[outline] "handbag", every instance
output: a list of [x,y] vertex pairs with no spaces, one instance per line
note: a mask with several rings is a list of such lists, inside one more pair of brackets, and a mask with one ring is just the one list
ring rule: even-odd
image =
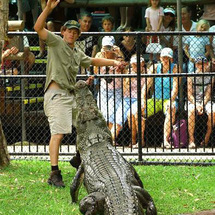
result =
[[185,119],[180,119],[182,120],[178,120],[175,125],[173,125],[172,131],[170,139],[170,142],[174,148],[186,148],[188,146],[187,135],[187,124]]
[[156,43],[152,43],[152,38],[150,35],[149,43],[146,48],[146,53],[161,53],[162,47],[160,43],[160,39],[158,36],[158,42]]

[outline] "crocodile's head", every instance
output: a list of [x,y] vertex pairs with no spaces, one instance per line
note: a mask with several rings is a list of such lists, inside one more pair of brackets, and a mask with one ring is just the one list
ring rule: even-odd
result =
[[79,123],[83,123],[90,120],[97,119],[98,117],[98,110],[97,105],[90,90],[89,90],[88,86],[85,81],[81,81],[81,80],[77,82],[75,86],[76,100],[78,112],[78,119]]
[[95,100],[85,81],[78,81],[75,86],[76,99],[77,107],[77,127],[76,125],[77,133],[77,145],[80,150],[86,148],[90,147],[95,144],[98,144],[98,142],[104,142],[101,140],[106,140],[111,143],[112,139],[111,134],[107,126],[107,124],[102,114],[98,108]]

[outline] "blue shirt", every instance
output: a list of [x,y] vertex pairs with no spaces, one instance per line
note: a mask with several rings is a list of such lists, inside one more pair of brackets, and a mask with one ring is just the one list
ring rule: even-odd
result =
[[[159,77],[155,78],[155,92],[154,97],[157,99],[170,99],[171,97],[171,92],[173,85],[173,77]],[[161,74],[162,72],[162,64],[158,64],[157,69],[157,74]],[[172,63],[170,65],[170,70],[166,73],[170,74],[173,73],[173,69],[175,65],[176,64]]]
[[189,53],[191,58],[196,58],[200,56],[205,56],[205,51],[206,53],[205,49],[206,45],[210,45],[209,37],[207,36],[199,36],[201,37],[193,36],[189,36],[186,40],[186,44],[188,44],[189,48]]

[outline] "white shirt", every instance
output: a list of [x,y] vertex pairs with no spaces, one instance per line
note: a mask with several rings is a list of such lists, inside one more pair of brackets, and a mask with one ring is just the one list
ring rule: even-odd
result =
[[[188,31],[191,32],[196,31],[196,27],[197,23],[191,20],[192,24],[190,30]],[[173,46],[178,46],[179,40],[178,36],[174,36]],[[190,36],[183,36],[182,39],[183,49],[185,47],[186,39],[186,38]],[[182,32],[189,32],[187,31],[185,30],[182,24]],[[178,29],[174,30],[177,31],[178,31]]]

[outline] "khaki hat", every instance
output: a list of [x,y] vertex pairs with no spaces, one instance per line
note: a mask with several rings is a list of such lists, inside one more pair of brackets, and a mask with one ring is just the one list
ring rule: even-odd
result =
[[79,30],[79,34],[80,32],[80,25],[77,21],[73,20],[68,20],[70,21],[65,22],[64,26],[68,29],[74,29],[72,28]]

